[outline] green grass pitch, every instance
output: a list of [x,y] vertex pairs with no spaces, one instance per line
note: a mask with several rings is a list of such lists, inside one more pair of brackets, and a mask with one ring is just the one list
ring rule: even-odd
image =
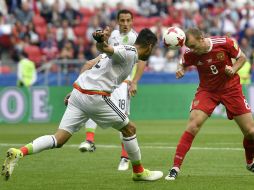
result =
[[[91,190],[101,190],[105,189],[122,190],[163,190],[165,189],[174,190],[254,190],[254,174],[245,169],[245,165],[244,152],[242,148],[242,136],[240,130],[233,121],[229,121],[225,119],[210,119],[205,124],[200,133],[195,140],[192,148],[187,155],[180,174],[176,181],[167,181],[163,179],[155,182],[135,182],[131,180],[131,170],[123,172],[117,171],[117,166],[120,158],[120,146],[119,133],[112,129],[104,130],[98,129],[95,137],[97,148],[96,152],[92,153],[80,153],[78,150],[79,143],[83,140],[85,133],[83,129],[74,135],[68,143],[63,148],[59,149],[45,151],[39,154],[28,156],[21,160],[16,167],[10,180],[8,181],[0,180],[0,190]],[[136,121],[139,144],[142,152],[142,158],[144,166],[149,169],[164,171],[164,177],[172,163],[173,157],[178,140],[185,128],[186,120],[170,120],[168,121]],[[0,124],[0,162],[3,163],[5,157],[6,151],[9,147],[18,147],[31,141],[39,136],[47,134],[53,134],[57,128],[57,124],[20,124],[6,125]]]

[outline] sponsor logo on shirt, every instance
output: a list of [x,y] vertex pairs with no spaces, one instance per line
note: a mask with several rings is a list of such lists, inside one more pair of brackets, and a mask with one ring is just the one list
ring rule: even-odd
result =
[[216,54],[217,59],[221,61],[223,61],[225,58],[225,56],[223,52],[220,52]]

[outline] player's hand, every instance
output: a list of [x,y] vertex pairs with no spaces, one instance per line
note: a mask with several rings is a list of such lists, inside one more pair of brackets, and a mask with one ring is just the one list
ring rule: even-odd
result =
[[64,101],[65,106],[69,105],[68,104],[68,100],[71,94],[72,93],[69,93],[65,96]]
[[176,75],[177,80],[178,79],[183,77],[185,73],[184,69],[183,68],[179,68],[178,70],[177,68]]
[[129,91],[129,95],[130,97],[134,97],[137,93],[137,83],[135,82],[131,82],[130,84]]
[[104,34],[102,30],[96,30],[96,31],[92,33],[92,35],[95,41],[96,39],[97,43],[101,43],[104,42]]
[[109,36],[110,37],[112,30],[111,28],[107,26],[104,30],[96,30],[95,33],[94,31],[92,35],[95,40],[99,43],[101,43],[105,41],[108,41]]
[[234,69],[230,66],[226,65],[225,70],[226,75],[230,76],[231,78],[235,73]]

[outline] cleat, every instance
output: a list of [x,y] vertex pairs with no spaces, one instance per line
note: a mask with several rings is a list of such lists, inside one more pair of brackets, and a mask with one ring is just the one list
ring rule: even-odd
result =
[[175,180],[178,175],[179,171],[180,171],[179,168],[177,168],[173,167],[169,172],[169,173],[165,178],[165,180]]
[[94,152],[96,149],[96,147],[94,143],[90,141],[84,141],[86,142],[82,142],[79,147],[79,150],[82,152]]
[[13,171],[15,166],[17,163],[19,159],[23,157],[23,154],[19,149],[11,148],[7,151],[7,155],[6,158],[2,167],[1,176],[2,174],[5,178],[5,180],[8,180],[12,174]]
[[130,161],[128,158],[122,157],[118,166],[118,170],[121,171],[125,171],[129,169],[129,165]]
[[159,179],[162,178],[163,174],[161,171],[152,171],[145,169],[144,170],[142,173],[133,173],[132,175],[132,179],[135,181],[154,181]]
[[254,162],[251,164],[246,166],[246,169],[250,171],[250,172],[254,172]]

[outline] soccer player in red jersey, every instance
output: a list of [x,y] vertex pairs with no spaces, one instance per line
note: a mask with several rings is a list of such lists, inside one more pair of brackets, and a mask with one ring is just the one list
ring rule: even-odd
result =
[[[254,151],[254,124],[250,108],[243,94],[239,77],[237,73],[247,59],[235,41],[228,37],[212,37],[206,38],[198,28],[191,28],[186,31],[186,41],[185,45],[189,48],[184,53],[182,61],[178,66],[176,73],[176,78],[180,78],[184,76],[185,68],[192,65],[196,66],[199,75],[200,83],[194,98],[192,102],[190,114],[186,129],[180,139],[176,149],[173,166],[165,178],[167,180],[175,180],[179,172],[185,156],[189,150],[194,139],[204,123],[212,113],[216,106],[221,103],[225,106],[227,113],[228,119],[234,119],[240,128],[244,136],[243,145],[245,152],[247,167],[249,171],[254,172],[254,165],[253,161]],[[232,59],[236,59],[233,65]]]

